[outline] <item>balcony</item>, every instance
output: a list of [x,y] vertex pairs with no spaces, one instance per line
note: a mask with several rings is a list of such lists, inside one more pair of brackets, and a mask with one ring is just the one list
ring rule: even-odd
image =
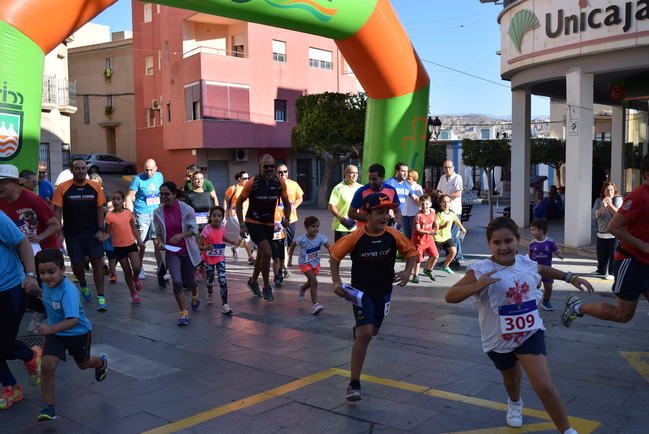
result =
[[70,81],[64,78],[59,78],[56,76],[51,76],[45,75],[43,79],[42,106],[42,111],[49,112],[57,108],[62,115],[70,115],[76,113],[77,109],[76,104],[76,81]]

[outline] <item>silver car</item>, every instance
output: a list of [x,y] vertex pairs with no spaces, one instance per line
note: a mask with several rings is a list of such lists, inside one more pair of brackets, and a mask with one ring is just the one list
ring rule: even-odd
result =
[[136,167],[135,163],[124,160],[112,154],[79,154],[78,157],[86,161],[88,169],[88,173],[121,173],[129,175],[134,173],[135,175]]

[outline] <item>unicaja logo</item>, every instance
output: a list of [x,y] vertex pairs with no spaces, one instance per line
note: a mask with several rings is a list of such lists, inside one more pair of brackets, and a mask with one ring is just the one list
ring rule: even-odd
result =
[[518,51],[521,52],[521,48],[522,40],[525,34],[541,26],[540,25],[539,20],[533,12],[527,9],[522,9],[515,14],[512,18],[508,32],[508,33],[512,40]]
[[23,107],[23,95],[19,92],[15,92],[9,89],[5,81],[1,90],[0,88],[0,161],[13,159],[20,148],[22,141]]

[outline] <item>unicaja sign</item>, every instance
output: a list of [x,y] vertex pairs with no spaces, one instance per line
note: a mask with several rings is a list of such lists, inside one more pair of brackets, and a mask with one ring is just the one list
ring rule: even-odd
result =
[[[649,20],[649,0],[638,0],[634,2],[629,1],[622,5],[612,4],[603,9],[598,7],[587,10],[582,10],[577,14],[566,15],[564,9],[559,9],[556,14],[546,13],[545,18],[545,31],[547,36],[551,38],[556,38],[562,35],[568,35],[587,31],[590,29],[597,29],[603,26],[609,27],[621,25],[623,32],[628,32],[635,20],[640,21],[645,20]],[[579,5],[581,9],[585,9],[588,5],[588,1],[580,0]]]

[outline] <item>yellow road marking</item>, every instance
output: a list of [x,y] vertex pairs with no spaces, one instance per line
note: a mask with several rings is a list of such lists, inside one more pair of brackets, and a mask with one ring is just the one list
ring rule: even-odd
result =
[[[146,432],[143,434],[173,433],[224,415],[283,395],[326,379],[336,375],[350,377],[350,372],[342,369],[332,368],[257,394],[198,414]],[[385,386],[427,395],[442,399],[473,405],[500,411],[506,411],[506,404],[444,391],[433,389],[429,387],[368,375],[362,375],[360,380]],[[551,422],[543,422],[543,423],[529,424],[517,429],[502,427],[460,432],[464,434],[493,433],[531,432],[549,430],[553,430],[555,425]],[[599,422],[575,417],[568,417],[572,427],[582,434],[588,434],[595,430],[600,424]],[[524,408],[523,414],[540,419],[551,420],[547,412]],[[637,353],[642,354],[649,356],[649,353]]]
[[644,377],[646,381],[649,381],[649,363],[648,363],[642,359],[649,359],[649,352],[620,352],[623,357]]
[[542,422],[544,423],[528,424],[524,425],[518,428],[512,428],[507,426],[501,427],[482,429],[449,433],[445,434],[511,434],[521,432],[535,432],[553,430],[557,430],[553,422]]

